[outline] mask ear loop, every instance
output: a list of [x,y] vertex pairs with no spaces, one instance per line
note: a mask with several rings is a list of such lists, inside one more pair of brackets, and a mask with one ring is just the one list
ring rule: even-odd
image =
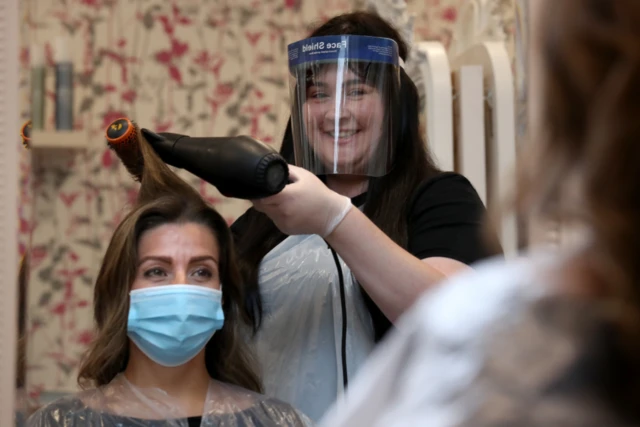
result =
[[398,59],[399,66],[404,69],[405,67],[405,62],[402,57],[399,56]]

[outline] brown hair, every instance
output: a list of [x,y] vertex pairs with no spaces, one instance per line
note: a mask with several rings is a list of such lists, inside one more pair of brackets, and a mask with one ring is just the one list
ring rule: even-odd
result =
[[223,295],[224,327],[216,332],[205,348],[206,368],[212,378],[258,392],[262,391],[260,380],[253,367],[248,350],[238,335],[242,318],[240,308],[244,300],[230,229],[221,215],[201,198],[198,192],[172,172],[158,157],[142,135],[137,134],[144,165],[137,204],[116,229],[108,247],[96,281],[94,293],[94,319],[96,323],[96,336],[82,362],[78,378],[79,385],[86,387],[93,385],[100,386],[108,383],[126,367],[129,354],[127,323],[129,307],[129,292],[136,273],[138,241],[144,232],[163,224],[193,222],[207,226],[216,238],[220,250],[219,269]]
[[[518,185],[517,206],[521,213],[534,212],[543,219],[561,220],[586,225],[590,234],[588,249],[580,254],[578,261],[588,274],[570,277],[568,286],[583,288],[602,302],[614,325],[617,353],[626,363],[620,363],[620,382],[615,385],[618,394],[609,401],[630,408],[640,408],[640,375],[635,375],[640,357],[640,223],[640,67],[640,2],[636,0],[561,0],[548,7],[540,22],[540,49],[543,73],[542,138],[525,154],[528,158],[521,166]],[[570,196],[572,203],[565,203]]]

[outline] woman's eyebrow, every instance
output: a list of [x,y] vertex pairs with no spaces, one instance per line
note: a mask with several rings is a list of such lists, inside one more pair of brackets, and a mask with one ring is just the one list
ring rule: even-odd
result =
[[[355,79],[350,79],[343,82],[343,85],[347,86],[365,84],[361,79],[353,78]],[[310,87],[314,86],[315,87],[326,87],[327,83],[322,81],[318,81],[310,80],[308,86]]]
[[344,83],[345,86],[360,85],[364,84],[364,82],[362,80],[358,79],[350,79],[345,82]]
[[172,260],[170,257],[159,256],[155,256],[151,255],[152,256],[147,256],[143,257],[139,260],[138,265],[140,265],[148,261],[158,261],[167,264],[171,264]]
[[[161,256],[156,256],[150,255],[152,256],[145,256],[139,260],[138,265],[140,265],[148,261],[158,261],[165,264],[170,264],[174,261],[171,257]],[[214,257],[210,255],[201,255],[195,256],[190,258],[190,263],[197,262],[208,261],[206,260],[212,261],[217,264],[218,260]]]
[[212,261],[217,264],[218,262],[218,260],[214,257],[210,255],[202,255],[200,256],[196,256],[191,258],[190,261],[191,263],[196,262],[208,261]]

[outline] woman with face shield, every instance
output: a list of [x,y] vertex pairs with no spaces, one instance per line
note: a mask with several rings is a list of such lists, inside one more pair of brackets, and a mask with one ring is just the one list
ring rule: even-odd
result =
[[139,135],[144,170],[137,204],[118,226],[107,249],[95,284],[94,301],[95,337],[81,364],[79,380],[84,389],[81,393],[58,400],[37,411],[27,420],[30,427],[122,426],[137,427],[195,427],[304,426],[309,421],[286,403],[261,395],[261,382],[253,366],[252,358],[238,333],[242,317],[243,292],[235,258],[231,234],[224,218],[204,201],[197,192],[169,169]]
[[264,377],[266,393],[288,402],[317,420],[331,403],[342,393],[376,343],[420,294],[444,278],[493,253],[484,245],[482,226],[485,209],[473,186],[460,174],[439,172],[428,154],[419,127],[419,97],[414,83],[400,65],[407,56],[407,47],[396,30],[375,14],[359,12],[334,17],[314,31],[309,38],[289,45],[292,113],[280,151],[290,164],[291,183],[278,195],[253,202],[253,207],[232,225],[248,293],[245,307],[254,321],[253,341]]

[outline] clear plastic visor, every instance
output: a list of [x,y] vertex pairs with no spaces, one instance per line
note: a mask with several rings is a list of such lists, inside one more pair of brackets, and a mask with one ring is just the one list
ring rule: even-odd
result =
[[[393,165],[394,156],[392,109],[398,103],[399,72],[394,40],[357,36],[341,36],[339,42],[324,38],[307,39],[306,59],[292,66],[290,58],[292,113],[292,125],[294,145],[295,164],[319,175],[332,174],[362,175],[376,177],[385,175]],[[332,44],[339,47],[327,53],[318,47]],[[385,45],[389,50],[384,56],[380,53]],[[312,54],[314,46],[322,53]]]

